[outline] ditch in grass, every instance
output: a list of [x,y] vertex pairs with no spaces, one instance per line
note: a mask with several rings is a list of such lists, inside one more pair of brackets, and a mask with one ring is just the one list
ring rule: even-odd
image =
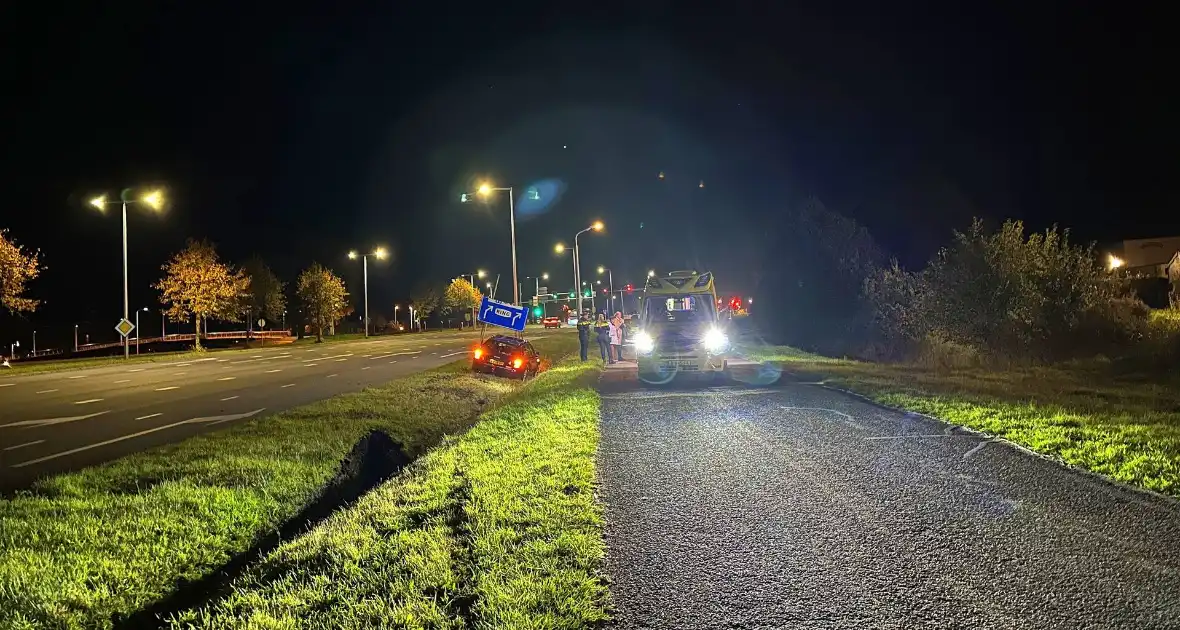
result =
[[[254,546],[266,533],[275,531],[315,500],[352,448],[367,434],[377,430],[402,445],[409,460],[419,456],[448,436],[467,429],[481,412],[521,388],[517,382],[470,374],[464,361],[397,380],[391,384],[323,401],[127,457],[100,466],[42,480],[31,491],[0,502],[0,628],[112,627],[176,592],[179,584],[201,580]],[[566,354],[577,344],[575,339],[560,337],[536,342],[549,355]]]
[[170,627],[211,629],[252,627],[297,628],[585,628],[607,619],[607,588],[599,573],[604,553],[602,509],[594,497],[594,457],[598,443],[599,400],[586,378],[598,374],[597,366],[568,360],[542,375],[521,395],[485,415],[469,432],[426,455],[401,474],[302,537],[283,544],[246,572],[226,598],[170,618]]
[[1155,372],[1126,373],[1103,361],[1076,362],[1062,366],[1017,368],[1000,370],[980,368],[941,370],[895,364],[880,364],[819,357],[792,349],[771,348],[757,352],[761,359],[781,361],[785,369],[819,379],[832,386],[857,392],[886,405],[929,415],[1009,440],[1035,451],[1125,483],[1180,497],[1180,375]]

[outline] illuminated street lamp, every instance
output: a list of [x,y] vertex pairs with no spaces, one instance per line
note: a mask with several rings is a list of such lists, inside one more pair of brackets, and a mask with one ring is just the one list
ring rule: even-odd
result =
[[[459,277],[470,278],[470,283],[473,288],[475,287],[475,281],[477,277],[483,279],[487,273],[483,270],[478,270],[473,273],[460,274]],[[471,320],[473,328],[476,322],[476,308],[474,305],[471,310]]]
[[141,332],[139,326],[139,312],[148,312],[149,310],[146,306],[140,310],[136,311],[136,353],[138,356],[140,353],[140,342]]
[[[105,213],[107,206],[115,204],[121,205],[122,211],[122,228],[123,282],[124,295],[123,304],[123,320],[128,321],[129,314],[128,283],[127,230],[127,205],[135,203],[145,204],[154,210],[158,211],[164,206],[164,198],[161,191],[151,191],[138,198],[132,198],[132,189],[128,188],[122,191],[119,201],[108,201],[105,195],[101,195],[90,200],[90,205]],[[125,358],[129,358],[129,337],[124,334],[123,339]]]
[[[504,191],[508,193],[510,204],[510,223],[512,264],[514,295],[514,305],[519,305],[519,293],[517,269],[517,262],[515,236],[514,203],[514,198],[513,187],[495,187],[485,181],[479,185],[477,193],[486,199],[494,192]],[[461,201],[465,202],[469,201],[471,195],[464,193],[461,197]]]
[[650,278],[655,276],[656,274],[657,273],[653,270],[649,270],[648,274],[646,275]]
[[[380,260],[387,258],[387,251],[382,247],[378,247],[371,253],[359,255],[363,262],[364,309],[364,326],[365,330],[364,334],[365,338],[369,336],[370,321],[368,307],[367,284],[367,259],[370,255]],[[358,258],[358,253],[355,251],[349,251],[348,257],[354,260]]]
[[1119,257],[1112,254],[1108,255],[1108,269],[1112,271],[1120,268],[1125,265],[1125,261]]
[[613,272],[610,268],[606,268],[600,265],[597,270],[599,274],[607,273],[608,277],[608,283],[611,299],[613,302]]
[[[591,225],[575,234],[574,241],[573,255],[574,279],[576,287],[580,287],[582,283],[580,272],[580,251],[578,238],[583,234],[592,231],[599,232],[604,229],[604,225],[602,221],[595,221]],[[582,313],[583,303],[583,296],[581,290],[578,290],[577,307],[579,315]],[[561,254],[564,250],[564,246],[558,245],[556,251]]]

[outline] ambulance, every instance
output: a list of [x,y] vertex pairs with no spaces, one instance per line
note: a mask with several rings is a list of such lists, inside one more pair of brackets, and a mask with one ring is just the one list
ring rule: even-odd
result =
[[667,383],[679,375],[716,376],[725,371],[727,354],[732,350],[717,301],[713,275],[709,272],[683,270],[648,278],[643,294],[637,322],[637,331],[630,337],[635,349],[640,380],[652,383]]

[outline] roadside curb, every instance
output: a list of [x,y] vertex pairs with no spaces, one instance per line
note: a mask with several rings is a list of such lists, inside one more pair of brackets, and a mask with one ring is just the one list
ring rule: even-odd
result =
[[1163,499],[1171,508],[1180,508],[1180,497],[1176,497],[1116,480],[1104,474],[1092,471],[1067,462],[1057,457],[1038,452],[1003,437],[997,436],[963,425],[954,423],[935,416],[882,403],[858,392],[828,384],[822,375],[790,370],[784,363],[780,363],[784,376],[789,376],[794,384],[818,387],[854,398],[880,409],[897,413],[919,417],[961,430],[967,433],[1014,449],[1025,454],[1053,463],[1075,473],[1090,477],[1121,489],[1131,490],[1158,500]]

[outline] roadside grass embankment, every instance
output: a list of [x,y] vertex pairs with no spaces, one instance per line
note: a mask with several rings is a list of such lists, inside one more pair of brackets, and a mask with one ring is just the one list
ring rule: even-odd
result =
[[470,431],[428,454],[406,470],[304,536],[281,545],[243,575],[224,599],[170,618],[172,628],[544,628],[587,628],[606,619],[608,594],[599,572],[604,554],[602,511],[594,496],[594,457],[598,442],[599,399],[585,377],[597,375],[597,366],[568,360],[554,367],[519,395],[484,416]]
[[1146,370],[1128,370],[1108,361],[1079,361],[1061,365],[996,369],[981,368],[935,369],[903,364],[883,364],[821,357],[791,348],[771,346],[752,351],[752,359],[779,362],[786,371],[822,380],[827,385],[853,391],[886,405],[922,413],[1012,441],[1037,452],[1122,482],[1180,497],[1180,374]]
[[[104,465],[41,480],[30,490],[0,501],[0,628],[108,628],[176,593],[179,584],[199,580],[224,567],[311,504],[338,472],[355,445],[376,430],[402,445],[409,459],[422,455],[446,436],[467,430],[482,411],[520,391],[520,383],[469,374],[463,360],[441,368],[395,380],[391,384],[329,399],[119,459]],[[537,345],[553,356],[567,354],[577,342],[570,338],[538,340]]]

